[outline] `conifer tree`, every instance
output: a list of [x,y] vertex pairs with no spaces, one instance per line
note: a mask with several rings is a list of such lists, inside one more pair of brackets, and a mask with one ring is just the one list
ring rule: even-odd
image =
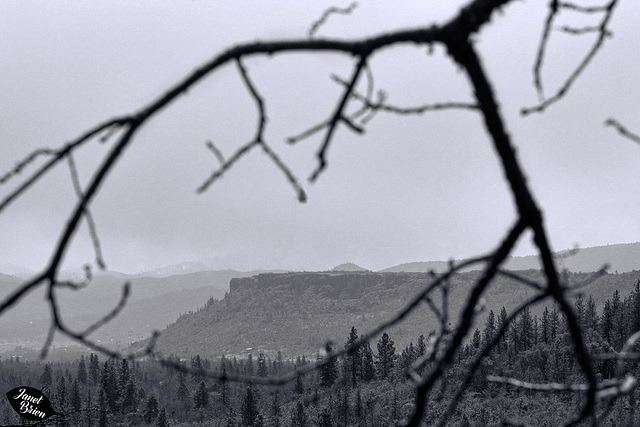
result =
[[[331,357],[332,350],[328,345],[327,350],[326,357],[329,358],[328,362],[323,365],[319,368],[320,384],[323,387],[328,387],[332,386],[337,378],[338,374],[336,363],[336,359]],[[322,357],[319,357],[319,361],[323,359]]]
[[130,378],[129,382],[125,390],[125,410],[135,411],[138,406],[138,395],[136,392],[136,386],[132,378]]
[[178,385],[176,393],[176,396],[178,400],[182,401],[188,398],[189,396],[189,391],[187,386],[186,383],[185,373],[181,372],[178,375]]
[[90,388],[87,392],[87,397],[84,416],[84,420],[83,418],[84,423],[83,425],[87,427],[92,427],[93,425],[93,410],[94,412],[92,397],[91,390]]
[[478,350],[481,346],[482,344],[482,340],[480,330],[476,328],[473,335],[471,343],[474,350]]
[[108,360],[104,363],[103,368],[101,372],[100,379],[100,387],[104,392],[106,401],[109,411],[116,412],[117,408],[118,393],[117,386],[117,381],[115,371],[112,362]]
[[257,361],[257,375],[260,377],[266,377],[268,374],[268,368],[266,359],[264,353],[260,352]]
[[192,375],[192,379],[197,382],[203,380],[203,373],[204,369],[202,361],[202,359],[199,354],[196,355],[191,357],[191,361],[190,362],[191,368],[193,371]]
[[507,352],[509,347],[508,342],[510,338],[509,335],[509,328],[507,324],[508,315],[504,306],[502,306],[500,313],[498,317],[498,322],[497,329],[500,330],[504,330],[504,331],[498,345],[498,353],[503,353]]
[[284,364],[283,356],[280,350],[278,350],[277,356],[275,361],[274,364],[274,373],[275,375],[279,375],[282,371]]
[[[357,385],[358,381],[362,376],[361,370],[362,362],[362,358],[361,347],[353,348],[348,352],[347,359],[347,374],[351,381],[351,386],[355,388]],[[350,348],[358,341],[359,337],[356,328],[352,326],[348,339],[345,345],[345,348]]]
[[99,427],[108,427],[108,412],[109,412],[105,390],[101,387],[100,387],[98,403],[99,419]]
[[307,427],[307,416],[303,405],[299,400],[296,405],[296,408],[292,411],[291,416],[291,427]]
[[94,385],[98,383],[98,382],[100,371],[99,358],[97,354],[91,353],[89,357],[89,377]]
[[194,406],[196,409],[200,409],[208,407],[209,401],[209,396],[208,391],[204,382],[205,381],[201,381],[199,385],[198,389],[194,395]]
[[41,385],[41,388],[44,389],[50,388],[51,385],[53,380],[51,367],[49,363],[46,363],[43,369],[43,373],[41,375],[39,380]]
[[598,330],[599,316],[598,317],[597,307],[594,299],[591,294],[587,302],[586,312],[585,317],[586,315],[586,320],[587,330],[594,332]]
[[540,328],[541,336],[541,341],[545,344],[549,344],[551,340],[550,335],[551,337],[550,330],[550,316],[549,311],[546,305],[543,314]]
[[56,398],[59,410],[63,413],[66,412],[67,406],[67,393],[65,376],[61,374],[56,390]]
[[495,335],[496,331],[496,321],[495,316],[493,310],[490,310],[485,323],[485,327],[482,339],[483,346],[487,346],[491,341]]
[[384,332],[377,344],[378,355],[377,353],[375,365],[377,374],[380,379],[392,379],[395,362],[395,352],[394,341],[390,338],[386,332]]
[[317,426],[318,427],[333,427],[332,421],[331,418],[331,411],[329,407],[324,407],[322,411],[318,413]]
[[144,419],[147,424],[151,424],[155,420],[159,413],[158,406],[158,402],[155,396],[151,395],[148,399],[146,404],[143,416]]
[[294,383],[294,387],[293,390],[294,394],[303,394],[304,392],[304,384],[301,375],[298,375]]
[[130,370],[128,360],[123,358],[120,365],[118,383],[118,389],[123,393],[130,379]]
[[236,414],[232,407],[229,407],[229,409],[226,415],[225,423],[225,427],[238,427],[237,419]]
[[77,376],[77,381],[81,384],[86,384],[87,382],[87,372],[85,360],[84,355],[81,355],[81,356],[78,367]]
[[256,392],[253,384],[247,385],[245,395],[241,407],[241,419],[243,427],[254,427],[254,422],[259,413],[258,412],[258,406],[256,396]]
[[245,372],[247,376],[253,376],[254,374],[254,368],[253,355],[250,353],[248,356],[248,358],[246,364],[246,372]]
[[519,317],[518,328],[518,337],[519,335],[518,350],[521,351],[528,351],[532,347],[533,343],[533,323],[529,307],[525,307],[522,311]]
[[276,390],[273,395],[270,413],[273,427],[280,427],[280,423],[281,409],[279,398],[279,392]]
[[156,424],[157,427],[168,427],[168,422],[165,408],[162,408],[158,414],[158,418]]
[[368,382],[374,379],[375,375],[374,362],[373,357],[373,353],[369,342],[366,342],[362,347],[362,377],[363,381]]
[[81,410],[82,406],[82,405],[79,386],[77,380],[73,380],[70,396],[70,404],[71,408],[73,411],[77,411]]

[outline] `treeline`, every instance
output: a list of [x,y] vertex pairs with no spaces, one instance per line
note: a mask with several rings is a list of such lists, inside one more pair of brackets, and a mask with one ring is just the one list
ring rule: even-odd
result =
[[[399,350],[389,334],[384,333],[377,339],[329,360],[318,369],[298,377],[290,384],[279,387],[215,380],[204,375],[207,370],[222,376],[268,377],[288,374],[312,362],[303,355],[291,360],[279,353],[272,359],[262,354],[209,360],[196,355],[187,360],[172,359],[189,370],[190,374],[171,368],[163,368],[152,362],[103,359],[94,354],[66,363],[24,362],[14,358],[0,362],[0,383],[6,391],[23,384],[42,389],[58,412],[66,415],[53,417],[45,424],[63,426],[96,426],[129,425],[178,426],[203,425],[234,427],[310,427],[347,426],[372,427],[393,425],[413,411],[414,384],[407,376],[409,369],[419,375],[432,368],[430,355],[449,337],[432,331]],[[541,393],[488,382],[486,376],[490,374],[536,383],[580,383],[584,380],[575,359],[564,316],[554,304],[534,312],[525,308],[497,339],[509,316],[504,307],[497,315],[491,310],[455,357],[453,366],[437,385],[435,396],[430,395],[425,424],[436,421],[456,395],[457,387],[465,381],[471,365],[488,346],[495,343],[484,359],[451,419],[451,425],[498,424],[507,419],[534,425],[559,425],[579,410],[584,398],[577,392]],[[578,297],[575,302],[575,312],[592,355],[614,354],[622,349],[628,337],[640,328],[640,284],[639,280],[630,294],[624,298],[616,290],[600,310],[592,297]],[[601,424],[637,424],[640,420],[633,411],[640,396],[634,391],[613,406],[598,408],[598,414],[608,411]],[[620,366],[613,360],[597,360],[595,367],[600,381],[612,378]],[[25,423],[2,398],[0,421],[1,425]],[[353,326],[341,347],[350,348],[361,337]],[[338,348],[329,348],[311,358],[320,362]],[[629,361],[623,367],[638,376],[638,363]]]

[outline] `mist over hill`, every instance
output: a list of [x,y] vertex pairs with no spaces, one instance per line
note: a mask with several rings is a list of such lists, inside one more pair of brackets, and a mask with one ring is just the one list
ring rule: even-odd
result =
[[[108,313],[118,304],[124,283],[130,283],[130,295],[126,305],[116,318],[91,335],[91,339],[107,344],[113,348],[121,347],[148,336],[154,330],[163,329],[178,318],[182,314],[197,309],[211,298],[222,299],[229,288],[229,283],[232,278],[253,275],[257,272],[241,272],[230,270],[209,271],[163,277],[136,277],[127,275],[103,273],[95,276],[87,287],[77,291],[61,288],[57,292],[61,311],[65,324],[79,331],[92,324]],[[40,347],[46,336],[50,320],[48,307],[45,301],[44,287],[30,293],[14,307],[9,310],[0,317],[0,351],[9,350],[19,345],[25,347]],[[3,298],[18,287],[24,280],[14,276],[0,274],[0,298]]]
[[[617,244],[577,249],[564,250],[556,253],[556,259],[561,270],[565,269],[574,272],[592,272],[597,271],[604,267],[611,272],[625,272],[640,270],[640,243],[630,243],[626,244]],[[443,261],[428,261],[426,262],[415,262],[400,264],[380,271],[384,272],[443,272],[449,269],[451,263]],[[516,271],[521,270],[540,269],[541,265],[537,255],[519,257],[515,256],[508,257],[502,268]]]

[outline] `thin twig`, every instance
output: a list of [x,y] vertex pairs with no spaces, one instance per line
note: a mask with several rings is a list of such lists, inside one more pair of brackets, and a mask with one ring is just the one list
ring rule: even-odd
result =
[[605,121],[604,125],[613,127],[624,137],[639,144],[640,144],[640,136],[630,131],[624,126],[620,122],[613,118],[610,118]]
[[358,6],[358,2],[352,2],[349,6],[345,8],[331,7],[324,11],[320,18],[313,23],[308,32],[308,36],[309,38],[313,37],[323,24],[325,24],[328,19],[331,15],[337,14],[348,15],[352,13],[354,9]]

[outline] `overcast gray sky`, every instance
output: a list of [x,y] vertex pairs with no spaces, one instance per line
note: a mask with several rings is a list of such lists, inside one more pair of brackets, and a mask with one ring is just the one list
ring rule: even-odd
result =
[[[257,112],[234,67],[224,68],[193,89],[142,130],[91,206],[109,269],[133,273],[183,261],[214,258],[219,268],[275,268],[321,270],[349,261],[374,270],[405,262],[461,258],[492,250],[515,216],[510,196],[478,115],[468,111],[446,111],[405,118],[379,113],[360,137],[341,127],[329,152],[329,168],[314,185],[305,181],[315,166],[318,137],[288,147],[283,140],[328,117],[342,89],[329,79],[332,72],[346,78],[353,62],[346,55],[288,55],[246,60],[251,77],[267,102],[268,140],[302,181],[310,200],[305,204],[297,203],[294,191],[265,155],[256,150],[201,196],[194,192],[218,164],[204,142],[212,139],[227,155],[253,136]],[[197,66],[226,47],[243,41],[304,37],[311,24],[329,5],[348,6],[335,1],[38,1],[0,1],[0,172],[4,173],[28,153],[39,147],[58,147],[101,121],[140,109]],[[640,241],[640,146],[623,139],[602,123],[611,115],[638,131],[639,7],[630,1],[621,3],[611,25],[614,35],[564,100],[541,115],[520,117],[519,108],[537,103],[531,71],[547,2],[530,1],[511,4],[476,38],[531,185],[544,210],[554,250]],[[68,169],[63,164],[0,216],[0,264],[12,263],[34,269],[43,268],[75,200]],[[383,51],[371,63],[377,88],[387,90],[390,104],[408,106],[447,101],[471,101],[471,93],[464,77],[438,47],[432,55],[408,45]],[[362,1],[351,16],[332,16],[317,37],[359,37],[399,28],[442,22],[459,8],[457,1]],[[556,33],[545,63],[545,86],[551,94],[584,52],[586,39]],[[81,227],[64,265],[72,269],[94,258],[86,228]],[[75,155],[83,184],[110,144],[95,143]],[[527,240],[517,249],[520,255],[533,253]],[[18,182],[0,188],[2,196]]]

